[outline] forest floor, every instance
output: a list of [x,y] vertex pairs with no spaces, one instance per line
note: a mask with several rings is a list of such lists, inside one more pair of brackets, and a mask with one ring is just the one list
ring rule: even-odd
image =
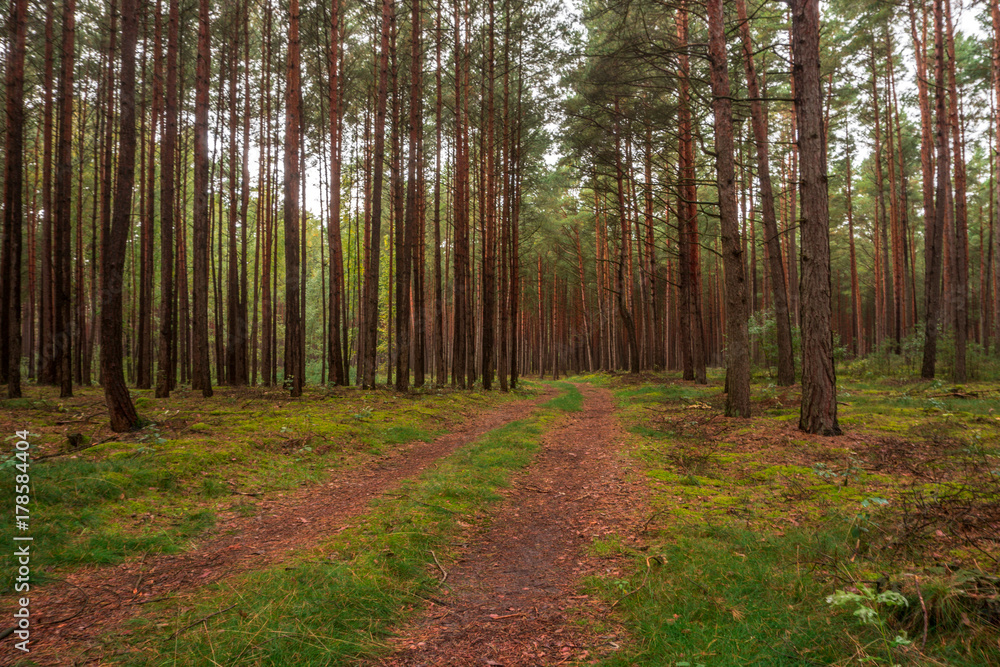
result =
[[[513,394],[435,391],[408,394],[317,389],[294,401],[278,390],[221,390],[208,402],[187,391],[157,402],[138,391],[141,412],[152,418],[144,430],[120,438],[109,434],[95,389],[63,401],[50,394],[0,404],[0,426],[10,433],[29,427],[33,446],[31,654],[14,650],[15,636],[0,641],[0,664],[261,665],[473,666],[838,664],[1000,665],[1000,420],[995,382],[965,385],[887,380],[840,383],[842,438],[813,437],[797,432],[797,389],[754,384],[754,419],[724,419],[720,376],[701,388],[668,375],[597,375],[541,385]],[[3,609],[15,609],[14,565],[0,569]],[[0,520],[0,541],[12,544],[12,510]],[[16,459],[2,459],[0,474],[14,476]]]
[[610,607],[607,602],[579,591],[584,574],[621,575],[617,569],[606,570],[586,549],[592,542],[636,528],[643,515],[642,486],[629,472],[626,458],[621,455],[625,435],[616,422],[610,390],[581,385],[582,411],[568,414],[543,434],[542,448],[531,465],[503,494],[505,499],[493,512],[488,525],[468,536],[469,544],[460,551],[455,566],[448,571],[447,587],[416,621],[399,630],[394,654],[378,663],[390,667],[426,665],[544,665],[583,661],[617,649],[621,631],[594,632]]

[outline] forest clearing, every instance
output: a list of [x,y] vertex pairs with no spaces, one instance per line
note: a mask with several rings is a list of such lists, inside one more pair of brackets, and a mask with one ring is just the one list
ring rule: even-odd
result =
[[727,0],[9,0],[5,6],[0,280],[1,488],[5,488],[0,537],[11,550],[1,569],[0,665],[671,665],[1000,665],[1000,1]]

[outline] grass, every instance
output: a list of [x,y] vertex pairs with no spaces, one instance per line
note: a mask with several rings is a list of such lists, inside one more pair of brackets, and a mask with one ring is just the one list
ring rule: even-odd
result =
[[[25,387],[35,397],[1,402],[0,425],[8,434],[26,427],[32,432],[32,456],[56,453],[66,446],[66,432],[79,431],[85,443],[105,442],[75,453],[32,462],[31,532],[38,546],[32,558],[37,575],[80,565],[106,565],[146,553],[166,553],[186,550],[223,516],[252,514],[258,499],[233,494],[237,491],[273,495],[322,480],[336,470],[359,463],[371,456],[416,440],[430,440],[468,412],[481,410],[525,394],[434,391],[402,396],[389,392],[363,392],[352,389],[311,389],[303,400],[292,400],[278,390],[221,388],[211,400],[182,390],[168,399],[154,399],[151,392],[135,391],[142,415],[152,420],[142,431],[113,435],[103,423],[103,401],[98,389],[78,388],[75,398],[61,399],[48,387]],[[9,542],[13,531],[13,508],[8,505],[0,518],[0,540]],[[13,569],[0,571],[0,595],[11,592],[13,584]],[[0,456],[0,473],[15,463],[7,454]]]
[[[798,392],[754,384],[755,418],[748,422],[719,419],[723,397],[715,378],[707,388],[678,383],[670,377],[634,379],[605,377],[601,381],[615,390],[620,418],[631,435],[633,451],[650,488],[652,507],[641,550],[612,543],[594,543],[590,553],[619,560],[619,574],[589,578],[587,587],[613,604],[634,640],[601,665],[855,665],[1000,664],[1000,646],[996,642],[996,613],[982,610],[982,599],[1000,599],[1000,579],[993,576],[1000,549],[989,527],[990,514],[1000,502],[1000,481],[988,471],[999,468],[1000,423],[985,400],[929,396],[950,390],[925,383],[843,382],[839,394],[841,423],[847,425],[847,438],[817,438],[797,432]],[[875,600],[882,591],[900,591],[907,605],[898,607]],[[877,614],[866,624],[854,613],[864,604]],[[966,385],[963,391],[987,393],[993,385]],[[841,607],[826,602],[830,597],[852,599]],[[872,600],[857,602],[868,586]],[[926,642],[923,636],[925,614],[929,622]]]
[[[713,526],[687,532],[675,540],[656,545],[662,564],[651,561],[648,577],[645,568],[624,581],[610,580],[596,584],[608,597],[620,598],[622,589],[633,590],[646,577],[647,587],[622,602],[639,641],[630,650],[607,661],[607,665],[675,665],[679,664],[750,665],[830,664],[851,647],[839,624],[831,624],[829,615],[813,613],[822,603],[822,585],[796,571],[796,547],[802,546],[803,536],[777,541],[762,537],[759,533],[731,526]],[[816,548],[812,541],[806,546]]]
[[[558,403],[489,433],[443,460],[436,468],[404,484],[400,491],[375,503],[371,512],[334,538],[297,554],[291,561],[231,579],[178,602],[155,604],[148,614],[130,621],[131,636],[156,639],[122,647],[121,663],[152,665],[229,665],[352,664],[385,651],[393,627],[438,587],[439,567],[446,566],[453,542],[499,497],[497,491],[508,484],[511,473],[528,465],[539,446],[543,428],[561,408]],[[221,610],[227,610],[203,625],[196,621]]]
[[544,407],[565,412],[576,412],[582,410],[583,396],[575,385],[568,382],[557,382],[552,384],[561,391],[560,395],[543,404]]

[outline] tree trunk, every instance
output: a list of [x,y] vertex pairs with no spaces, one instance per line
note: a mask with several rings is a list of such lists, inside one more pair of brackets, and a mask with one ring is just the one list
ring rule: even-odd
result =
[[726,52],[723,0],[709,0],[707,4],[716,159],[722,249],[725,273],[726,317],[727,396],[725,409],[728,416],[751,417],[749,347],[746,281],[742,240],[740,236],[736,193],[732,109]]
[[20,367],[22,352],[21,292],[23,205],[24,81],[27,23],[27,0],[12,0],[8,24],[9,41],[7,45],[6,99],[7,123],[3,227],[3,260],[0,264],[3,269],[3,311],[9,318],[5,339],[7,356],[0,361],[6,368],[5,374],[8,387],[8,398],[19,398],[21,394],[21,378]]
[[750,98],[751,119],[756,149],[760,198],[759,208],[762,214],[775,313],[778,352],[777,381],[778,386],[789,386],[795,383],[794,358],[786,279],[775,212],[774,197],[770,173],[768,150],[769,145],[766,110],[761,99],[753,57],[753,48],[744,0],[736,0],[743,47],[743,57],[748,86],[747,91]]
[[248,294],[247,229],[249,225],[248,215],[250,191],[249,158],[250,124],[250,92],[249,77],[250,65],[249,18],[248,5],[245,1],[242,14],[243,28],[243,56],[244,106],[242,149],[241,158],[240,234],[239,281],[239,297],[237,301],[235,348],[235,362],[233,384],[240,386],[248,384],[249,380]]
[[496,303],[495,298],[495,246],[496,242],[495,225],[496,200],[495,183],[495,136],[494,125],[495,107],[494,103],[495,63],[495,49],[494,0],[488,0],[487,44],[486,63],[485,155],[483,160],[485,168],[485,192],[480,194],[484,197],[485,213],[483,223],[482,253],[483,263],[481,272],[482,284],[481,360],[483,384],[485,390],[492,389],[494,372],[495,354]]
[[[640,369],[637,333],[632,309],[627,298],[632,293],[630,276],[626,270],[626,264],[632,254],[629,239],[629,227],[626,209],[624,186],[624,178],[621,151],[621,120],[619,99],[615,97],[615,131],[616,148],[615,155],[618,208],[620,227],[617,297],[619,313],[625,327],[629,349],[630,373],[638,373]],[[554,303],[555,294],[551,295]]]
[[284,171],[284,207],[285,295],[285,349],[284,380],[292,397],[301,396],[303,387],[302,366],[304,346],[300,303],[299,207],[300,173],[300,82],[299,71],[300,53],[299,30],[299,0],[289,0],[289,33],[285,106]]
[[122,65],[120,83],[119,144],[115,199],[110,231],[102,240],[102,285],[101,366],[106,402],[109,410],[112,431],[120,432],[137,428],[139,420],[126,385],[123,370],[122,335],[122,283],[125,254],[129,232],[135,171],[136,131],[135,124],[135,53],[138,29],[136,0],[122,0]]
[[455,69],[455,141],[456,147],[454,197],[454,273],[453,306],[454,312],[452,374],[452,385],[465,389],[468,359],[468,307],[470,300],[468,293],[469,252],[468,205],[467,191],[469,182],[467,157],[468,145],[464,112],[466,104],[462,98],[464,69],[463,64],[460,13],[460,3],[456,0],[454,7],[455,25],[454,29]]
[[793,77],[795,84],[795,104],[798,127],[798,145],[802,160],[800,172],[801,215],[800,219],[802,275],[801,279],[802,305],[801,318],[803,359],[800,428],[806,432],[838,436],[841,432],[837,419],[836,380],[833,360],[832,309],[831,301],[828,190],[819,54],[819,0],[792,0],[792,31]]
[[[157,0],[154,16],[153,70],[152,104],[149,119],[147,169],[140,199],[141,215],[141,242],[139,316],[137,338],[137,370],[136,387],[142,389],[151,389],[153,382],[153,297],[155,218],[155,198],[152,194],[155,181],[157,155],[155,150],[157,130],[160,123],[162,80],[162,51],[161,0]],[[144,35],[143,45],[146,52],[147,39]],[[144,54],[143,73],[145,79],[145,58]],[[148,27],[143,34],[148,36]]]
[[935,0],[934,7],[935,37],[935,81],[939,83],[936,87],[935,102],[937,161],[937,179],[934,215],[926,218],[925,249],[925,336],[921,377],[931,380],[935,374],[939,314],[941,297],[941,275],[942,255],[941,248],[944,232],[948,199],[950,192],[950,161],[948,137],[948,121],[945,102],[946,90],[944,85],[943,0]]
[[[237,55],[239,48],[238,25],[234,14],[230,19],[228,44],[231,50],[228,59],[228,126],[229,133],[227,162],[228,188],[226,298],[225,310],[226,324],[225,363],[227,380],[232,387],[246,383],[237,380],[236,373],[240,333],[238,324],[239,302],[239,271],[238,236],[236,227],[239,210],[239,203],[236,187],[237,142],[236,138],[238,123],[236,111],[237,102],[236,85],[238,76]],[[220,216],[219,230],[222,237],[222,221]],[[220,196],[220,209],[224,197]],[[221,338],[221,332],[217,332],[217,337]]]
[[340,65],[341,31],[340,24],[341,12],[339,0],[334,0],[331,12],[329,92],[330,122],[330,217],[328,228],[328,240],[330,261],[329,278],[329,297],[330,319],[328,334],[328,357],[330,382],[341,387],[349,384],[342,348],[341,330],[343,325],[341,316],[344,306],[344,273],[341,224],[341,149],[340,124],[342,113],[340,94]]
[[946,40],[948,60],[948,88],[950,95],[949,123],[954,147],[955,166],[954,181],[955,185],[954,196],[954,278],[952,282],[955,325],[955,358],[953,372],[954,382],[967,382],[966,353],[968,333],[968,287],[969,275],[967,206],[966,193],[966,171],[956,75],[954,35],[950,0],[946,0]]
[[75,32],[75,0],[65,0],[63,11],[62,56],[57,106],[59,111],[54,216],[53,270],[54,276],[55,314],[53,347],[56,376],[60,386],[60,397],[72,397],[71,339],[72,335],[71,306],[71,211],[72,145]]
[[179,43],[179,0],[170,0],[168,28],[165,99],[165,130],[162,142],[161,159],[160,223],[161,227],[161,291],[159,360],[156,391],[156,398],[169,397],[176,371],[176,359],[174,353],[174,288],[173,267],[174,261],[173,244],[175,192],[174,172],[175,154],[178,133],[177,62]]
[[852,191],[852,166],[851,162],[853,145],[848,134],[846,152],[847,157],[846,170],[846,199],[850,258],[851,280],[852,332],[852,351],[855,357],[864,354],[861,302],[857,265],[854,230]]
[[[43,211],[39,306],[38,365],[38,380],[40,384],[52,384],[56,383],[54,324],[54,311],[55,307],[53,266],[54,258],[53,245],[54,241],[52,173],[53,113],[52,95],[54,75],[54,13],[53,0],[46,0],[45,40],[43,124],[42,205]],[[112,28],[110,40],[113,45],[115,33]],[[112,58],[113,48],[109,48],[108,58]]]
[[689,182],[693,179],[694,169],[688,158],[692,141],[689,83],[689,59],[686,51],[688,24],[685,0],[681,0],[676,19],[679,54],[678,128],[678,243],[677,280],[680,293],[679,322],[682,365],[682,378],[692,382],[695,378],[690,304],[691,294],[688,271],[691,248],[688,238],[690,207],[690,191]]
[[195,121],[194,136],[194,192],[195,196],[193,220],[193,332],[192,389],[201,390],[204,398],[212,396],[211,373],[209,355],[208,322],[208,300],[210,243],[208,213],[208,190],[209,186],[208,159],[208,124],[211,57],[209,21],[210,17],[209,0],[199,0],[199,32],[196,77]]
[[382,193],[384,173],[385,133],[385,119],[387,107],[389,40],[395,21],[394,0],[383,0],[380,51],[378,65],[378,87],[375,116],[373,164],[371,229],[370,238],[371,245],[369,259],[365,274],[363,339],[364,351],[363,388],[374,388],[377,352],[379,268],[381,241]]

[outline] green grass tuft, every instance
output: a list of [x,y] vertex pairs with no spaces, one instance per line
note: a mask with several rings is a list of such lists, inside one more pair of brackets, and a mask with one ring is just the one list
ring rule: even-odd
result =
[[566,412],[574,412],[582,410],[583,399],[582,395],[575,385],[567,382],[555,382],[554,386],[565,392],[543,404],[543,407]]

